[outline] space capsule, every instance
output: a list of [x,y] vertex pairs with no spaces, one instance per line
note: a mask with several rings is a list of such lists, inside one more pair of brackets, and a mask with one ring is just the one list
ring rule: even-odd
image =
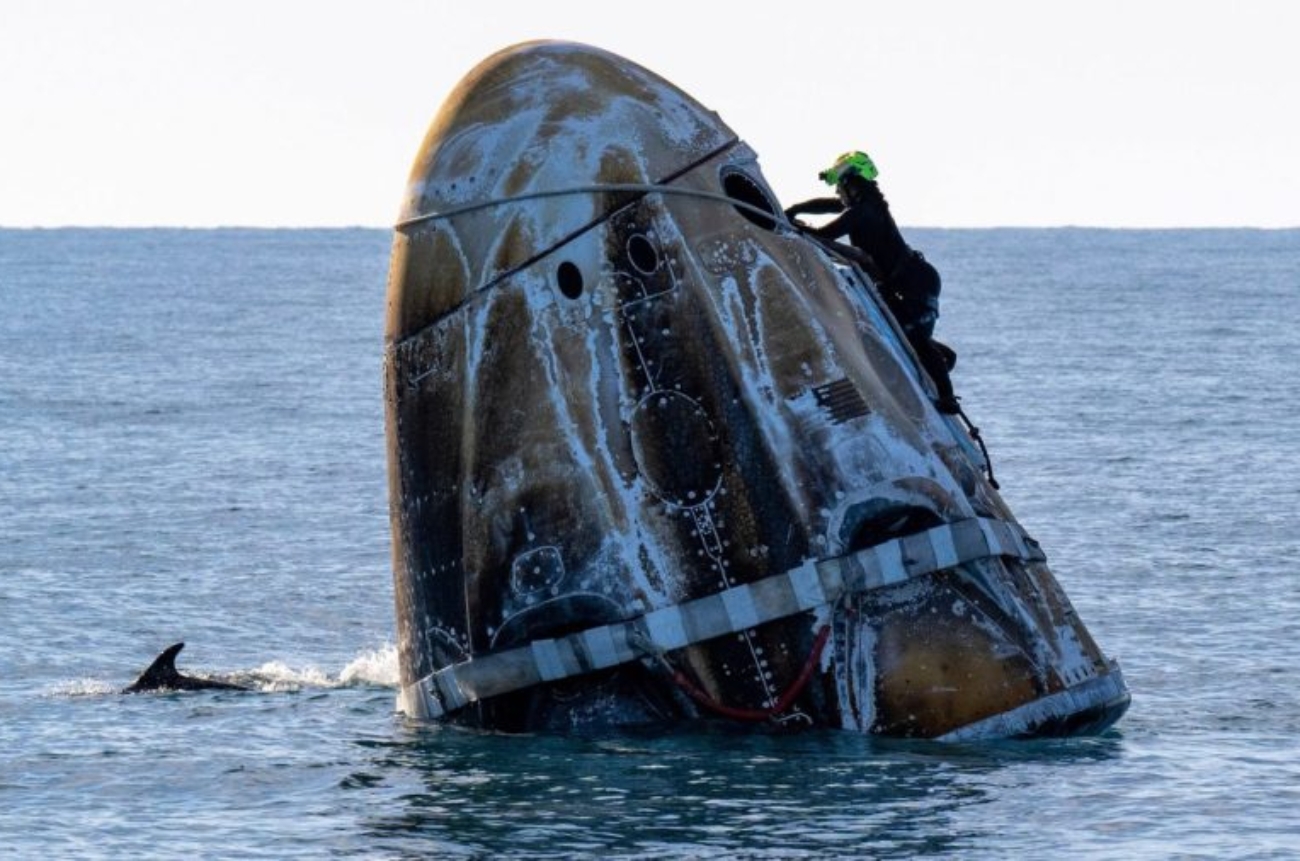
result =
[[1044,551],[1010,515],[966,426],[934,410],[932,386],[864,273],[793,228],[760,170],[756,153],[715,114],[668,81],[624,58],[580,43],[533,42],[507,48],[474,67],[442,104],[415,159],[394,237],[388,286],[384,382],[402,710],[410,716],[506,731],[560,730],[707,719],[847,729],[893,736],[955,739],[1093,733],[1117,721],[1130,700],[1119,666],[1099,649],[1048,568]]

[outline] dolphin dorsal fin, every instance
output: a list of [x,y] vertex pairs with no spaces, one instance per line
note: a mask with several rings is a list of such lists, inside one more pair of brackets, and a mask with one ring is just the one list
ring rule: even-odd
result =
[[177,656],[184,647],[184,641],[172,645],[163,651],[128,689],[133,691],[150,690],[159,688],[174,687],[181,676],[175,667],[175,661]]

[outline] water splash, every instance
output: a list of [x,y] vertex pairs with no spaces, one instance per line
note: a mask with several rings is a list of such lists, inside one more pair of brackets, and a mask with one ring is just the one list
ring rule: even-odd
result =
[[397,688],[400,683],[398,652],[395,644],[387,643],[377,649],[362,653],[345,667],[340,674],[340,683],[347,685],[357,684],[372,685]]
[[315,666],[293,668],[281,661],[270,661],[247,673],[247,678],[258,690],[273,692],[311,688],[330,688],[379,686],[396,688],[399,683],[398,659],[396,645],[385,644],[377,648],[363,652],[353,658],[335,677]]
[[46,697],[63,698],[92,697],[110,695],[118,693],[121,688],[101,679],[93,678],[83,678],[61,682],[52,686],[41,694]]

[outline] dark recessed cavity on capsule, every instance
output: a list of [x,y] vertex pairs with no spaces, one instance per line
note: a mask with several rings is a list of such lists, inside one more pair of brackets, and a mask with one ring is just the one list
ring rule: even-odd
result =
[[[737,170],[729,170],[721,175],[723,190],[728,197],[739,203],[735,208],[739,214],[754,225],[767,230],[774,229],[776,222],[775,217],[776,207],[764,188],[747,174]],[[760,212],[756,212],[755,208],[774,216],[765,218]]]
[[563,261],[558,267],[556,273],[556,281],[562,295],[570,299],[578,299],[583,293],[583,278],[581,272],[575,264],[569,261]]
[[628,239],[626,247],[630,263],[635,270],[644,275],[653,274],[659,267],[659,256],[654,246],[647,237],[641,234],[634,234]]

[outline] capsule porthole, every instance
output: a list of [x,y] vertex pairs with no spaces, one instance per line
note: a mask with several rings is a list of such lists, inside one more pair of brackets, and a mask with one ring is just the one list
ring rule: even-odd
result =
[[629,260],[636,271],[645,275],[653,274],[659,267],[659,256],[654,246],[647,237],[641,234],[635,234],[627,240],[627,251]]
[[[723,173],[722,184],[724,193],[739,204],[735,208],[740,215],[753,224],[766,230],[774,229],[776,222],[775,217],[776,207],[766,192],[759,183],[743,172],[735,170]],[[764,211],[773,217],[763,216]]]
[[575,264],[569,261],[564,261],[557,267],[556,276],[557,285],[562,295],[569,299],[578,299],[582,294],[584,285],[581,272]]

